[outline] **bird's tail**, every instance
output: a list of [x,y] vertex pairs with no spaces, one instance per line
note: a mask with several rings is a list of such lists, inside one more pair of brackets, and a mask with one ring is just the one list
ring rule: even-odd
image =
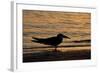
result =
[[38,38],[34,37],[32,37],[32,42],[43,43],[45,43],[45,39]]
[[32,38],[32,39],[37,40],[39,40],[39,38],[33,37]]
[[34,39],[30,40],[33,42],[38,42],[38,40]]
[[34,37],[33,36],[31,41],[34,42],[39,42],[41,40],[38,38]]
[[33,40],[30,41],[34,42],[38,42],[38,40],[31,39]]

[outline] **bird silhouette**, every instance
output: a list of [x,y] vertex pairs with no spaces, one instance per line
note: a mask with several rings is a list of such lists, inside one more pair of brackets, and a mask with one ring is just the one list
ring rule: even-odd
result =
[[63,42],[63,38],[67,38],[70,39],[70,38],[60,33],[58,34],[57,35],[57,36],[46,38],[40,38],[32,37],[32,42],[41,43],[41,44],[50,45],[54,47],[56,52],[57,50],[57,48],[59,44]]

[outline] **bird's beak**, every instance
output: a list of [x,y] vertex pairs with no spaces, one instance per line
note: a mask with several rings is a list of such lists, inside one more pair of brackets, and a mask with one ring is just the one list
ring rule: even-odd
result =
[[64,35],[62,36],[65,38],[71,39],[70,38]]

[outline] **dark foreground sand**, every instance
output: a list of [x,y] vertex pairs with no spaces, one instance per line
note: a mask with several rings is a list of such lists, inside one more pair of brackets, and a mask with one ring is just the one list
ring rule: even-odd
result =
[[64,52],[58,51],[54,52],[56,51],[44,51],[40,52],[32,53],[23,54],[23,61],[24,63],[29,62],[36,62],[49,61],[59,61],[63,60],[61,61],[66,60],[66,61],[69,60],[80,60],[91,59],[91,50],[89,49],[87,50],[80,50],[68,51]]

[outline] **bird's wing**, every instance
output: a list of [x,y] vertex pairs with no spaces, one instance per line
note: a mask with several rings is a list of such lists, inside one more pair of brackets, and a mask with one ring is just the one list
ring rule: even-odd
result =
[[31,41],[44,44],[52,45],[56,43],[53,43],[56,41],[56,37],[52,37],[48,38],[44,38],[46,39],[40,38],[33,38],[33,40]]
[[51,41],[52,39],[52,41],[56,39],[56,37],[52,37],[46,38],[40,38],[32,37],[32,39],[38,40],[42,40],[45,41],[43,40],[47,41],[45,40]]

